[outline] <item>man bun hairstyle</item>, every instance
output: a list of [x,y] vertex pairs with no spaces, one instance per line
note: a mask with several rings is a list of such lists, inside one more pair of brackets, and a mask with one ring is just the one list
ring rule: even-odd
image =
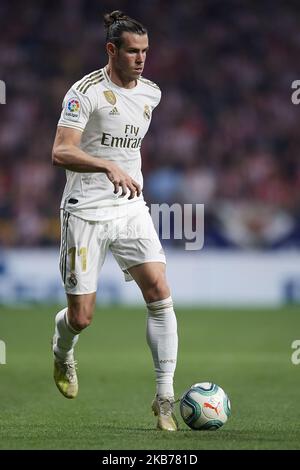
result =
[[126,15],[120,10],[117,10],[110,13],[104,14],[104,25],[107,31],[106,38],[106,42],[112,42],[119,49],[122,44],[122,32],[128,32],[141,35],[147,34],[147,30],[142,24]]

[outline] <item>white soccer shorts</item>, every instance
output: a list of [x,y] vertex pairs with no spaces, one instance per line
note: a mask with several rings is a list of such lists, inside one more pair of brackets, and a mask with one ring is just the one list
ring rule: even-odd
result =
[[124,273],[126,282],[133,279],[127,270],[132,267],[148,262],[159,262],[166,263],[166,258],[147,206],[143,205],[138,211],[132,211],[129,204],[127,215],[110,221],[90,221],[79,218],[65,210],[61,210],[61,231],[60,268],[61,274],[66,293],[78,295],[96,292],[97,288],[99,272],[105,260],[106,255],[109,249]]

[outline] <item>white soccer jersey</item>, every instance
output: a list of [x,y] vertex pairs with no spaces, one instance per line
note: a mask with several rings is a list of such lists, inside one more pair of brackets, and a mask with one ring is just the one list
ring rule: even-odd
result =
[[[140,150],[143,139],[150,125],[152,111],[159,103],[161,96],[161,92],[158,86],[154,83],[141,77],[134,88],[128,89],[120,87],[111,81],[104,67],[84,77],[73,85],[64,98],[62,114],[57,125],[82,130],[81,149],[90,155],[113,161],[143,187],[143,179],[141,171],[141,157]],[[104,173],[80,173],[66,170],[67,180],[61,203],[61,207],[81,218],[88,220],[109,220],[123,214],[127,204],[133,204],[139,201],[143,202],[143,196],[128,201],[128,196],[122,197],[114,193],[114,186]]]

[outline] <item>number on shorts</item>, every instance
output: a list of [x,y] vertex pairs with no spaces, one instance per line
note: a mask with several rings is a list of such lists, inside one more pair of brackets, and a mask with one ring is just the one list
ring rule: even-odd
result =
[[[79,255],[81,259],[81,268],[83,272],[85,272],[87,268],[87,248],[85,247],[81,247],[79,250]],[[76,247],[71,247],[68,251],[69,256],[70,254],[70,267],[71,271],[75,271],[76,255],[76,251],[77,251]]]

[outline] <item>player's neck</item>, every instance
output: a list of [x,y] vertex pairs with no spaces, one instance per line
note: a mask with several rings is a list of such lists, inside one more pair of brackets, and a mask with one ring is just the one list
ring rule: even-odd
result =
[[135,79],[133,80],[127,80],[126,77],[122,76],[113,68],[108,64],[106,67],[106,71],[108,76],[113,83],[120,87],[129,89],[133,88],[137,85],[137,81]]

